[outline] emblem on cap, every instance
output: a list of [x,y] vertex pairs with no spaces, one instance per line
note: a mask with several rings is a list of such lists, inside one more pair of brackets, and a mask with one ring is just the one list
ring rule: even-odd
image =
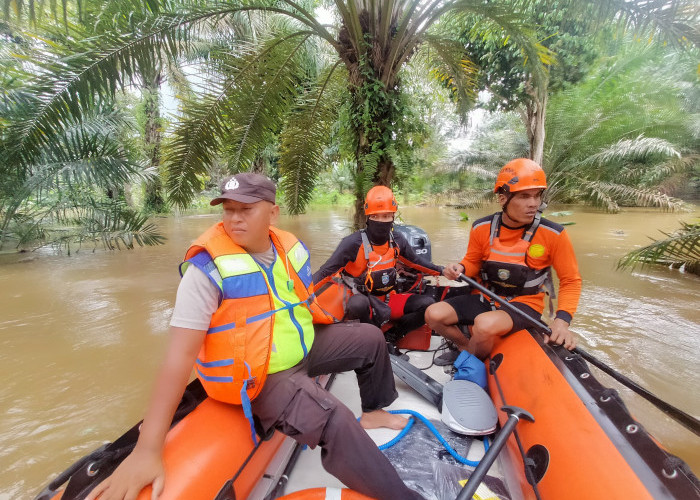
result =
[[238,180],[234,177],[232,177],[226,184],[224,187],[224,190],[234,190],[238,188],[239,184]]
[[510,271],[507,269],[499,269],[497,273],[499,279],[503,280],[507,280],[510,276]]

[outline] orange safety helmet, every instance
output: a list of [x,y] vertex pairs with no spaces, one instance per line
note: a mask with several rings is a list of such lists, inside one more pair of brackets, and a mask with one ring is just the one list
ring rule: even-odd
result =
[[521,158],[508,162],[500,171],[497,177],[494,189],[494,193],[501,192],[507,194],[525,190],[538,188],[543,189],[547,188],[545,172],[538,164],[529,159]]
[[399,207],[391,189],[385,186],[375,186],[368,191],[365,199],[364,210],[365,215],[371,215],[386,212],[396,212]]

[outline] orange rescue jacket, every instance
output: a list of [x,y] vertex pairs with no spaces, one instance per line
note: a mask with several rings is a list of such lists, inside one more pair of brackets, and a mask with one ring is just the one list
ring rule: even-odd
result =
[[[283,283],[275,282],[243,248],[234,243],[224,230],[222,223],[218,223],[201,235],[186,252],[184,265],[192,264],[201,269],[220,289],[220,305],[212,317],[209,329],[197,359],[195,370],[210,397],[224,402],[245,405],[259,394],[265,382],[273,349],[273,339],[280,354],[283,348],[287,357],[282,362],[282,369],[293,366],[306,356],[313,342],[312,320],[319,323],[331,323],[332,319],[323,313],[314,304],[313,286],[308,249],[290,233],[271,227],[270,235],[276,254],[276,265],[285,265],[287,281]],[[275,326],[275,317],[281,314],[291,326],[280,333]],[[295,297],[296,301],[284,300],[280,290],[281,286],[287,288],[286,298]],[[286,338],[273,338],[273,333],[278,334]]]

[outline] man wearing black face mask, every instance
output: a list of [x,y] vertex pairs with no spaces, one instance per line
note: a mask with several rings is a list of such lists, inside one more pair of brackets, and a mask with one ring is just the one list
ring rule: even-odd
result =
[[401,263],[424,274],[441,275],[443,267],[434,264],[417,255],[401,233],[393,234],[394,215],[399,207],[390,188],[383,186],[375,186],[367,192],[364,209],[368,218],[366,228],[345,237],[328,260],[313,276],[319,303],[335,302],[340,305],[334,314],[338,320],[349,320],[358,319],[363,322],[381,326],[393,319],[394,325],[384,333],[387,341],[394,343],[406,334],[424,324],[424,310],[435,301],[431,297],[415,294],[394,292],[397,282],[397,264]]

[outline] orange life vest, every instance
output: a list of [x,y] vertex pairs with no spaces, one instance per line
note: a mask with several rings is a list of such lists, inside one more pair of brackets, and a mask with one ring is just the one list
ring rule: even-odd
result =
[[495,214],[491,222],[490,231],[489,248],[482,263],[481,278],[493,291],[499,295],[509,298],[521,295],[533,295],[541,292],[547,284],[550,273],[549,266],[537,269],[528,260],[528,255],[535,257],[540,256],[544,249],[541,245],[531,245],[531,241],[540,223],[541,213],[538,211],[533,222],[524,232],[523,236],[514,245],[509,247],[502,244],[499,238],[501,224],[500,213]]
[[324,280],[315,290],[316,299],[315,303],[324,313],[332,318],[334,323],[342,322],[345,316],[347,306],[351,293],[339,275],[335,275]]
[[[291,233],[270,227],[270,235],[276,255],[275,263],[266,271],[241,247],[234,243],[224,230],[222,223],[218,223],[201,235],[186,252],[184,266],[191,264],[197,266],[217,285],[220,293],[220,305],[212,317],[206,337],[197,359],[195,370],[210,397],[224,402],[245,405],[259,394],[269,372],[280,371],[295,365],[305,357],[313,342],[312,320],[319,323],[331,323],[332,319],[320,311],[313,303],[314,298],[309,253],[305,246]],[[270,362],[272,357],[276,367],[270,371]],[[281,274],[287,279],[280,282]],[[279,266],[285,267],[280,274]]]
[[397,281],[397,266],[399,254],[398,248],[392,236],[390,237],[386,251],[382,255],[375,251],[368,238],[365,231],[361,229],[362,251],[355,261],[344,268],[344,272],[351,277],[356,278],[354,281],[359,291],[381,296],[390,292],[395,288]]

